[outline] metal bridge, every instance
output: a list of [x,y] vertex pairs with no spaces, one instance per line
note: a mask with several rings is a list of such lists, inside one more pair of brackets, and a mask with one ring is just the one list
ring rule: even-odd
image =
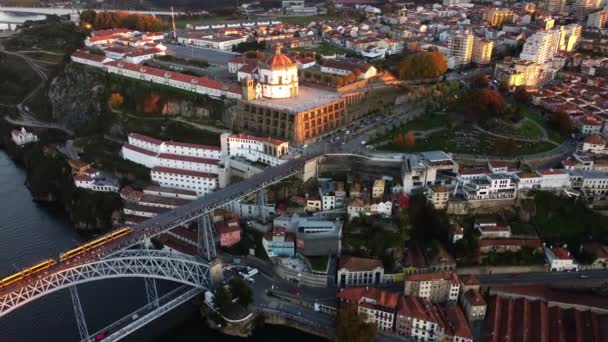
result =
[[[88,254],[61,262],[42,272],[29,277],[0,291],[0,317],[43,296],[66,288],[70,290],[81,341],[91,341],[93,336],[89,334],[76,287],[79,284],[98,280],[125,277],[144,277],[148,304],[144,315],[135,321],[124,318],[103,331],[112,330],[112,334],[103,338],[106,340],[117,341],[196,295],[204,289],[212,289],[212,267],[210,262],[217,258],[216,239],[209,214],[216,208],[227,206],[234,201],[255,195],[259,208],[260,220],[267,220],[267,210],[265,188],[302,171],[307,159],[316,155],[291,160],[278,166],[270,167],[246,180],[228,186],[183,206],[149,219],[133,227],[133,232],[125,237],[108,243]],[[148,249],[132,249],[140,246],[144,240],[161,234],[178,226],[195,223],[198,225],[198,251],[200,255],[195,257]],[[174,281],[193,287],[190,291],[178,294],[176,298],[158,297],[155,279]]]
[[[41,7],[0,7],[0,11],[8,12],[23,13],[37,14],[54,15],[67,15],[78,12],[78,10],[71,8],[63,8]],[[137,14],[151,15],[156,16],[158,15],[163,16],[170,16],[172,11],[149,11],[112,9],[90,9],[97,12],[125,12]],[[184,12],[177,11],[173,13],[177,15],[184,14]]]

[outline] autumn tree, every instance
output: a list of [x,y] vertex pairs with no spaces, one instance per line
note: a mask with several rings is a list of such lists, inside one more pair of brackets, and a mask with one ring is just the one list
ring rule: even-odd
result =
[[108,106],[112,109],[117,109],[121,107],[123,105],[124,101],[124,97],[119,93],[112,93],[108,99]]
[[390,3],[386,3],[383,7],[383,14],[388,14],[393,13],[393,7]]
[[472,79],[470,83],[475,88],[481,89],[483,88],[487,88],[490,80],[488,75],[486,74],[479,74],[472,78]]
[[364,317],[358,314],[357,307],[353,304],[341,305],[337,312],[336,319],[336,337],[338,342],[371,342],[375,340],[377,333],[377,325],[374,323],[367,323]]
[[465,109],[465,118],[469,121],[475,122],[480,121],[486,121],[493,118],[496,118],[503,114],[505,109],[505,101],[501,94],[497,91],[492,89],[487,88],[485,89],[479,89],[470,91],[469,93],[462,97],[462,103]]
[[96,16],[96,12],[92,10],[85,10],[80,13],[80,21],[83,22],[93,25],[94,25]]
[[426,51],[422,52],[419,52],[405,56],[400,62],[398,69],[398,73],[401,80],[412,80],[433,78],[437,78],[446,72],[448,67],[447,65],[447,61],[444,55],[437,51]]

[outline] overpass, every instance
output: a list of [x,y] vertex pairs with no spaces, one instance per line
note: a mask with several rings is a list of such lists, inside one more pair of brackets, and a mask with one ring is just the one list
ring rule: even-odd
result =
[[[88,9],[61,8],[43,7],[8,7],[0,6],[0,12],[26,13],[33,14],[56,15],[60,16],[67,15]],[[147,11],[142,10],[114,9],[89,9],[98,12],[126,12],[136,14],[142,14],[156,16],[169,16],[173,13],[170,11],[155,10]],[[186,13],[182,11],[175,11],[174,14],[179,15]]]

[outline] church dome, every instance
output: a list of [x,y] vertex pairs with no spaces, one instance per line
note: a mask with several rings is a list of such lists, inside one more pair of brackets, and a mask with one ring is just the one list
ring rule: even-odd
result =
[[277,44],[275,48],[275,54],[269,57],[265,62],[265,66],[271,69],[285,68],[290,67],[295,65],[291,59],[285,55],[281,53],[281,45]]

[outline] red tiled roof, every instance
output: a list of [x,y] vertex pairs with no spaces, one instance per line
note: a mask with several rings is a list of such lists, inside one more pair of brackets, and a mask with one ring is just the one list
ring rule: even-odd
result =
[[352,256],[344,256],[340,258],[340,262],[339,269],[344,268],[351,272],[371,271],[377,268],[383,268],[383,264],[381,260],[368,258],[363,258]]
[[502,247],[500,246],[509,247],[517,246],[521,247],[538,248],[542,247],[542,241],[539,239],[483,239],[479,241],[479,247]]
[[91,53],[87,50],[80,49],[75,51],[72,55],[74,57],[85,59],[97,62],[102,62],[108,58],[104,55],[95,54]]
[[462,168],[464,169],[460,169],[458,173],[461,175],[469,175],[484,174],[488,174],[491,172],[486,168]]
[[443,280],[450,280],[454,282],[458,282],[458,276],[452,273],[444,272],[439,272],[437,273],[423,273],[410,275],[405,278],[405,281],[422,281]]
[[558,258],[564,260],[571,260],[572,258],[570,255],[569,251],[564,248],[560,247],[556,247],[551,249],[552,253]]
[[217,229],[218,234],[222,235],[223,234],[229,234],[238,231],[240,231],[240,227],[238,226],[231,226],[221,223],[216,223],[215,225],[216,231]]
[[399,296],[397,293],[390,292],[383,290],[375,288],[367,288],[359,287],[357,288],[345,288],[340,290],[337,294],[337,298],[340,300],[350,302],[359,302],[362,298],[366,298],[375,301],[377,305],[390,309],[396,309],[397,307]]
[[218,165],[219,161],[214,159],[203,158],[190,156],[186,156],[166,153],[161,153],[157,156],[162,159],[167,159],[176,160],[195,163],[206,164]]
[[558,169],[547,169],[545,170],[541,170],[537,172],[542,175],[558,175],[566,173],[562,170]]
[[606,143],[606,138],[600,135],[590,135],[585,138],[584,143],[592,144],[597,145],[605,145]]
[[75,181],[88,182],[92,182],[94,179],[85,174],[77,174],[79,175],[75,175],[74,178]]
[[163,141],[158,139],[141,134],[133,132],[131,133],[129,133],[129,137],[140,140],[156,145],[160,145],[164,142]]
[[329,59],[330,60],[324,60],[321,67],[324,67],[342,70],[348,70],[353,72],[357,69],[363,73],[367,72],[372,65],[365,63],[356,63],[344,61],[333,60]]
[[446,307],[446,312],[449,323],[452,331],[452,335],[454,336],[468,339],[473,340],[473,335],[471,331],[467,320],[462,310],[459,305],[455,304],[451,304]]
[[124,146],[123,144],[123,148],[129,149],[149,156],[155,156],[158,154],[155,152],[153,152],[139,147],[134,145],[129,144],[125,144]]
[[152,168],[151,172],[174,174],[189,176],[203,178],[211,179],[215,179],[218,177],[217,175],[208,173],[188,170],[177,169],[173,168],[161,167],[157,166],[157,167]]
[[182,142],[169,141],[165,143],[168,146],[175,146],[189,148],[201,149],[206,150],[219,151],[222,149],[218,146],[204,145],[197,144]]
[[469,289],[464,295],[468,302],[472,305],[477,306],[486,305],[486,301],[485,300],[478,291],[474,289]]
[[265,61],[265,65],[271,68],[280,68],[289,67],[293,65],[294,64],[292,60],[290,58],[283,54],[278,53],[271,56]]

